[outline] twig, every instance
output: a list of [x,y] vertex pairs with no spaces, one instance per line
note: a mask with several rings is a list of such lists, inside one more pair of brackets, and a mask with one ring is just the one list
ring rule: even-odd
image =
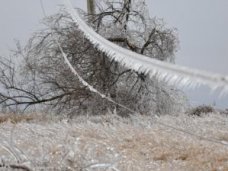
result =
[[17,164],[12,164],[8,165],[0,164],[0,168],[6,168],[17,169],[21,169],[25,171],[31,171],[33,170],[28,167],[28,166]]
[[11,164],[7,167],[9,167],[13,169],[21,169],[25,171],[31,171],[33,170],[28,167],[28,166],[17,164]]

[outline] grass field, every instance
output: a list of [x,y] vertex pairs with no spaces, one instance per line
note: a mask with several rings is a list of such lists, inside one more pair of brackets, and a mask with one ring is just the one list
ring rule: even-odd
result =
[[116,115],[109,115],[89,117],[83,116],[71,120],[34,114],[30,115],[17,116],[13,115],[0,115],[0,170],[76,170],[101,171],[105,170],[114,171],[195,171],[224,171],[228,170],[228,116],[217,113],[212,113],[197,117],[189,116],[185,115],[152,117],[144,116],[133,116],[129,118],[121,118]]

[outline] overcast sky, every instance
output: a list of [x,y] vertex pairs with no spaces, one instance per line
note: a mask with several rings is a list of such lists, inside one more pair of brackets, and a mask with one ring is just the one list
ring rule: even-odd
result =
[[[160,18],[163,18],[169,27],[176,27],[178,30],[180,42],[180,49],[177,55],[177,64],[179,64],[201,69],[222,73],[228,75],[228,33],[227,35],[228,27],[228,0],[166,0],[147,0],[151,16],[156,16]],[[42,27],[41,26],[40,22],[43,16],[40,4],[40,0],[0,0],[0,55],[9,55],[9,49],[13,49],[15,47],[14,43],[14,39],[19,40],[24,44],[34,31]],[[213,95],[209,94],[209,88],[203,87],[196,90],[188,90],[187,92],[190,97],[193,104],[206,103],[213,104],[215,101],[218,107],[228,107],[228,95],[222,98],[218,98],[218,94],[213,93]],[[62,0],[43,0],[45,8],[48,14],[52,14],[58,10],[61,3],[62,5]],[[86,5],[86,0],[72,0],[74,5],[85,9]]]

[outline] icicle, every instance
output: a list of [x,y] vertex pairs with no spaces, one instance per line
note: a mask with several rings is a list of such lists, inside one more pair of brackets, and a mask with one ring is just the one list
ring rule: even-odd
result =
[[73,7],[69,0],[64,0],[66,7],[73,19],[75,21],[79,28],[85,35],[88,40],[101,51],[105,53],[112,59],[118,62],[122,65],[139,72],[147,71],[151,77],[156,76],[161,80],[167,80],[169,84],[177,83],[184,86],[193,87],[193,89],[196,85],[200,85],[202,84],[207,85],[211,88],[218,87],[222,88],[228,94],[228,77],[217,74],[207,72],[176,65],[156,60],[140,54],[131,51],[123,48],[107,40],[98,34],[91,28],[85,23],[78,13]]

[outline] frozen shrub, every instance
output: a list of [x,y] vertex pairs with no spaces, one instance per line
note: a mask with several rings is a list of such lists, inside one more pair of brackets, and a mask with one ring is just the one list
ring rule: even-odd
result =
[[189,115],[197,116],[201,116],[202,114],[206,114],[215,112],[215,109],[213,107],[205,105],[201,105],[203,106],[199,106],[194,108],[189,111],[188,112]]

